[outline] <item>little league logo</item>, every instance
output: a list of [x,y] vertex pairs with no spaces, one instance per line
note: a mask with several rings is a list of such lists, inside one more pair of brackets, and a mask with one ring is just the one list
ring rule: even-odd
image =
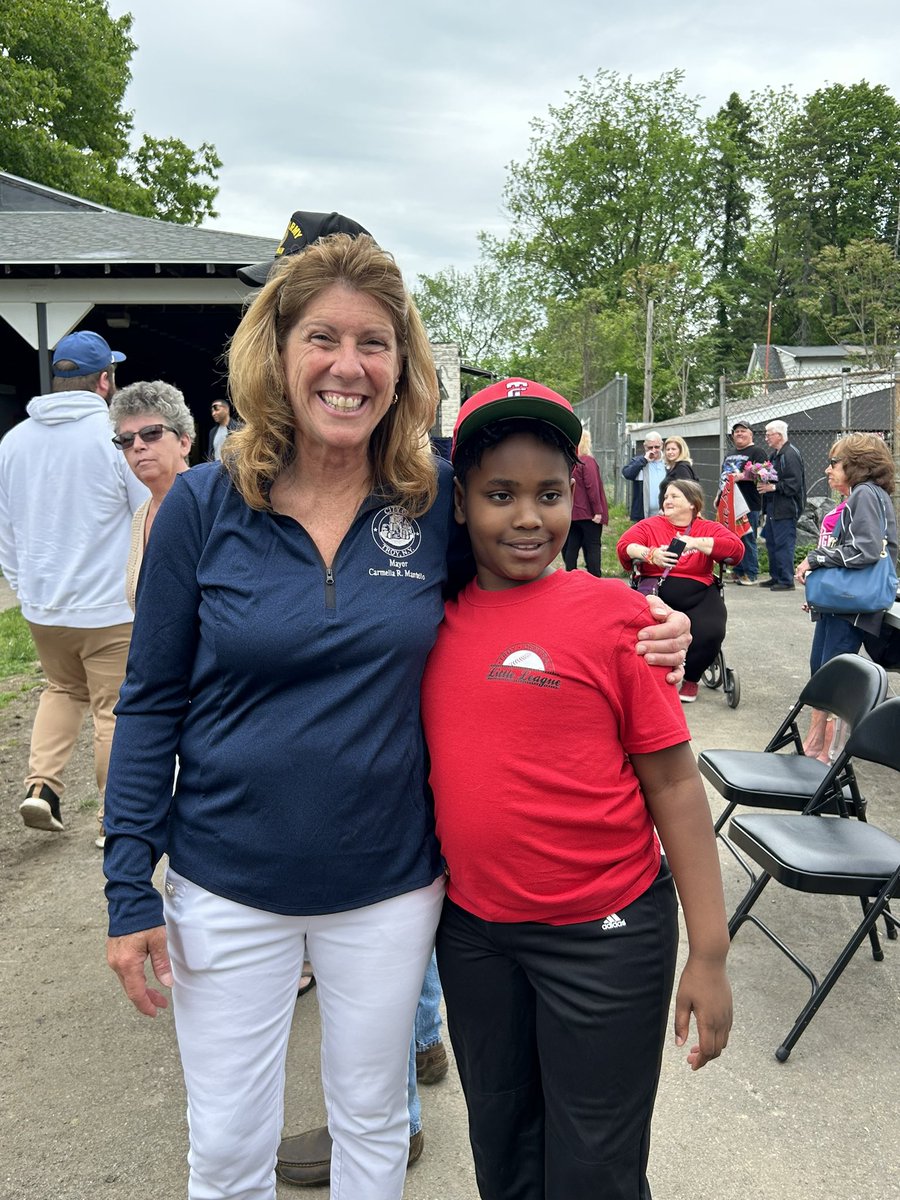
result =
[[422,537],[418,522],[410,518],[401,506],[393,505],[379,510],[374,516],[371,527],[372,537],[379,549],[392,558],[407,559],[419,549]]

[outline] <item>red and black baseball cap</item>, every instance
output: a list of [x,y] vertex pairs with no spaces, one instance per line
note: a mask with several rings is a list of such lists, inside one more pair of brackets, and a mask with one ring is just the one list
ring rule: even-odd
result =
[[238,268],[237,275],[245,283],[257,288],[264,285],[272,268],[282,257],[297,253],[321,238],[332,234],[343,233],[355,237],[369,232],[355,221],[336,212],[328,213],[298,211],[293,212],[284,235],[275,252],[275,257],[269,261]]
[[541,384],[521,378],[508,378],[479,391],[461,406],[454,430],[450,456],[454,462],[459,448],[477,432],[490,423],[514,419],[530,419],[553,426],[571,443],[575,453],[583,432],[581,422],[568,401],[562,396]]

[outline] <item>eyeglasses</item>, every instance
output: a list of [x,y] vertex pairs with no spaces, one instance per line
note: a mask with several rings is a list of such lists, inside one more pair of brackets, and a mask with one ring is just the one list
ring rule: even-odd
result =
[[842,459],[833,457],[828,457],[826,465],[831,468],[842,463],[843,461]]
[[138,436],[146,444],[151,444],[160,440],[166,431],[176,433],[178,431],[172,427],[162,424],[155,424],[144,427],[135,433],[128,433],[116,435],[111,439],[113,444],[123,451],[131,448]]

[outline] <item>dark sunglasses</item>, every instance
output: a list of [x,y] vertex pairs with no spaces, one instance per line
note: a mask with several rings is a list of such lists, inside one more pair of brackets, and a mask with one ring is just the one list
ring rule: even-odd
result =
[[833,457],[829,457],[827,460],[827,466],[832,468],[837,465],[841,464],[843,461],[842,459]]
[[177,433],[177,429],[163,424],[153,424],[145,427],[136,432],[117,435],[111,439],[113,444],[121,450],[130,449],[138,436],[146,444],[151,444],[161,439],[165,431]]

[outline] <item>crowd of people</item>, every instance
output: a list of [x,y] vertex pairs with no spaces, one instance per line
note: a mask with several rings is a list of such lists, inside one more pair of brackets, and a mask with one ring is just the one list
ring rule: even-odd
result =
[[[394,260],[359,224],[339,215],[294,213],[274,261],[244,269],[257,290],[228,348],[228,398],[213,401],[206,462],[190,467],[196,422],[182,392],[162,380],[115,387],[122,355],[88,330],[61,339],[53,356],[53,389],[0,444],[0,566],[21,603],[48,681],[35,718],[21,819],[32,830],[62,831],[63,774],[87,708],[91,713],[109,918],[108,962],[137,1011],[152,1018],[172,999],[189,1112],[189,1198],[274,1199],[276,1182],[330,1184],[332,1197],[393,1200],[423,1144],[418,1088],[447,1074],[439,1011],[442,986],[466,1105],[476,1177],[483,1200],[646,1195],[649,1133],[675,975],[679,900],[690,944],[675,994],[675,1035],[694,1071],[724,1051],[731,1023],[724,903],[712,824],[682,711],[725,639],[724,564],[740,585],[758,585],[757,520],[763,515],[773,590],[790,590],[813,570],[864,565],[897,548],[891,457],[872,435],[850,435],[833,446],[828,481],[847,500],[794,574],[796,523],[806,494],[803,463],[780,420],[766,426],[767,455],[743,420],[734,425],[720,492],[744,504],[711,521],[686,440],[652,431],[621,473],[631,484],[631,525],[615,549],[635,588],[599,576],[608,502],[589,436],[567,400],[534,380],[502,379],[461,406],[447,462],[429,442],[439,391],[427,334]],[[283,1136],[285,1054],[304,970],[316,979],[327,1127]],[[878,633],[879,620],[816,612],[812,667]],[[769,478],[747,477],[744,465],[772,461]],[[47,476],[66,480],[56,495],[38,489]],[[167,856],[162,895],[151,877]],[[823,752],[814,728],[807,752]]]

